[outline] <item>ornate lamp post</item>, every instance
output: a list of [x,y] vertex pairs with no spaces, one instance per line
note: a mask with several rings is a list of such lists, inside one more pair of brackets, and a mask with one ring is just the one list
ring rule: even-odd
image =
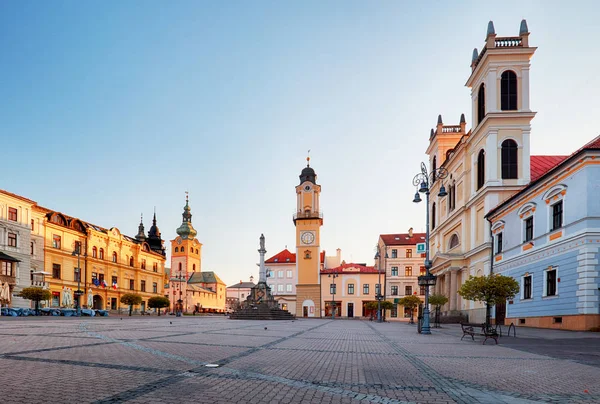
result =
[[[417,203],[421,202],[420,193],[424,193],[426,197],[426,251],[425,263],[426,275],[418,277],[418,284],[425,287],[425,303],[423,313],[423,319],[422,334],[431,334],[430,328],[429,307],[429,287],[436,285],[436,277],[429,272],[432,265],[430,258],[430,250],[429,203],[430,189],[436,179],[443,179],[447,177],[448,173],[446,169],[441,167],[433,170],[429,174],[425,164],[421,162],[421,173],[418,173],[413,179],[413,185],[418,188],[414,198],[413,202]],[[446,197],[447,193],[442,182],[438,195],[438,197]]]
[[335,311],[336,307],[335,302],[335,293],[336,291],[335,278],[339,277],[339,274],[335,273],[332,273],[328,274],[328,278],[333,278],[333,285],[330,286],[332,297],[332,305],[331,303],[332,309],[332,321],[335,317]]
[[[378,268],[378,277],[377,296],[376,296],[378,303],[377,322],[380,323],[382,322],[381,307],[381,302],[384,296],[382,293],[381,282],[381,261],[380,246],[376,246],[377,251],[374,258],[379,261]],[[386,261],[389,257],[387,251],[387,246],[386,248],[385,257]]]

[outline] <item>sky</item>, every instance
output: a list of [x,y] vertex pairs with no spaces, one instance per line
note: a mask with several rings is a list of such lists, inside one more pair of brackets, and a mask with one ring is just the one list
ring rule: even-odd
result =
[[372,264],[378,234],[425,230],[425,206],[413,204],[412,180],[425,156],[430,131],[441,113],[446,124],[458,124],[462,112],[471,128],[470,90],[466,86],[473,47],[483,48],[488,21],[493,20],[498,36],[517,36],[521,19],[526,17],[530,32],[530,46],[537,46],[530,74],[531,108],[538,113],[532,123],[531,154],[568,154],[599,134],[597,127],[600,53],[597,46],[599,5],[590,2],[528,1],[481,2],[335,1],[228,1],[160,1],[50,2],[8,0],[0,3],[0,145],[3,163],[0,188],[33,199],[41,205],[134,237],[142,214],[148,231],[154,209],[170,257],[170,240],[175,239],[188,190],[197,237],[203,245],[202,269],[216,272],[229,285],[257,276],[259,236],[265,234],[267,257],[296,246],[292,216],[296,208],[295,189],[308,152],[322,188],[321,203],[324,219],[320,246],[331,256],[340,247],[344,261]]

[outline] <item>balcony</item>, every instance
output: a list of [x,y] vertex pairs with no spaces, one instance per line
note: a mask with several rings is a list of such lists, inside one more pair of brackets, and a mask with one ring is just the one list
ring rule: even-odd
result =
[[303,212],[297,212],[293,214],[293,219],[294,223],[295,223],[297,219],[320,219],[322,222],[323,216],[323,212],[315,211],[307,211]]

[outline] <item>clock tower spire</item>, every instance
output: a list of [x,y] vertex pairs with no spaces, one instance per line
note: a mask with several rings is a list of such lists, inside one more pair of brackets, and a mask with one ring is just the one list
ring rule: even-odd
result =
[[310,165],[310,157],[307,157],[307,164],[300,174],[300,184],[296,186],[297,202],[297,208],[293,218],[296,229],[296,267],[298,283],[296,287],[297,294],[296,305],[296,314],[300,313],[304,317],[321,317],[321,302],[320,273],[321,264],[320,259],[320,228],[323,223],[323,218],[319,203],[321,186],[316,183],[317,176],[314,170]]

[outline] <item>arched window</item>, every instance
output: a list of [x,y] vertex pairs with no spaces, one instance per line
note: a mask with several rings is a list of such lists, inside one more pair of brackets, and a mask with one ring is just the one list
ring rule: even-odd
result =
[[96,248],[95,245],[92,249],[92,256],[93,258],[97,258],[98,254],[97,246]]
[[179,248],[177,247],[175,247],[175,252],[179,252]]
[[432,166],[432,182],[435,182],[436,178],[437,160],[436,156],[433,157]]
[[459,244],[459,239],[457,235],[455,234],[453,234],[450,239],[449,244],[449,250],[454,248],[458,246]]
[[485,152],[482,148],[479,153],[478,155],[477,162],[477,190],[481,188],[484,184],[485,180]]
[[435,201],[432,205],[431,212],[431,227],[432,231],[435,227],[436,225],[436,205]]
[[478,92],[477,109],[477,124],[481,123],[481,122],[485,116],[485,85],[482,83],[479,88]]
[[112,257],[112,262],[115,263],[117,262],[117,253],[115,252],[113,252]]
[[196,270],[196,266],[197,265],[193,264],[193,272],[197,271]]
[[179,271],[181,272],[182,270],[182,263],[179,263],[178,266]]
[[99,253],[99,257],[100,259],[104,259],[104,252],[103,248],[100,248]]
[[198,254],[198,249],[197,250],[196,248],[195,253]]
[[184,252],[184,247],[181,247],[181,252]]
[[508,139],[501,143],[501,173],[502,179],[518,179],[518,166],[517,155],[518,149],[515,140]]
[[134,265],[134,260],[133,255],[131,258],[130,256],[129,263],[130,267],[133,267]]
[[505,111],[510,110],[517,110],[517,77],[514,71],[507,70],[501,74],[501,110]]

